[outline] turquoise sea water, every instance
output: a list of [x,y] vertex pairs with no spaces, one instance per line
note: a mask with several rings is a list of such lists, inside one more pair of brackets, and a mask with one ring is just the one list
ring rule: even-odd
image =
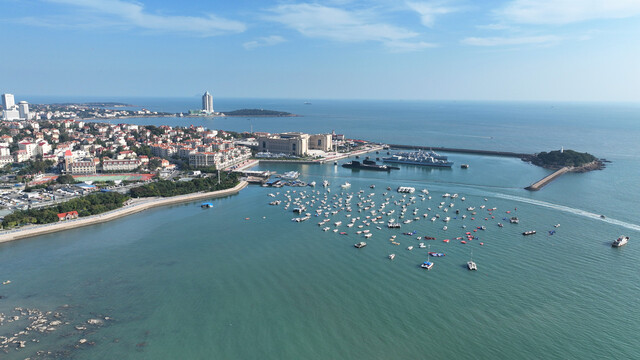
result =
[[[447,153],[456,164],[451,170],[406,166],[389,174],[345,169],[331,165],[262,165],[258,168],[278,171],[299,170],[304,181],[329,179],[333,194],[341,194],[340,183],[351,182],[349,193],[371,193],[379,206],[385,188],[403,185],[429,189],[433,198],[410,205],[433,215],[445,192],[466,196],[466,202],[455,201],[454,209],[477,208],[476,220],[452,219],[446,232],[441,221],[419,220],[398,230],[369,228],[374,234],[365,249],[354,249],[353,244],[364,239],[342,225],[348,236],[321,231],[316,216],[304,223],[293,223],[291,210],[268,205],[268,193],[312,191],[308,188],[270,189],[252,186],[231,197],[213,200],[214,208],[202,211],[198,202],[155,209],[107,223],[0,245],[0,276],[13,282],[0,287],[0,313],[13,315],[15,306],[57,312],[66,324],[47,334],[30,333],[26,348],[0,353],[0,358],[153,359],[254,359],[362,359],[418,358],[497,359],[640,358],[640,343],[636,335],[640,313],[635,301],[640,295],[637,239],[640,231],[635,204],[639,203],[640,106],[627,104],[595,104],[314,101],[310,106],[296,100],[218,100],[217,109],[253,107],[288,111],[305,115],[299,118],[159,119],[130,120],[137,123],[200,124],[216,129],[268,131],[331,131],[383,142],[533,152],[564,147],[589,152],[613,161],[604,171],[565,175],[537,193],[522,189],[549,172],[516,159]],[[401,234],[413,230],[439,238],[431,243],[431,250],[448,253],[428,272],[417,267],[427,256],[414,237]],[[198,106],[186,100],[133,99],[133,103],[171,112]],[[481,238],[464,245],[453,239],[482,224],[488,228],[475,234]],[[622,233],[632,237],[629,246],[613,250],[609,243]],[[105,315],[110,318],[102,325],[76,331],[75,326]],[[0,337],[24,328],[23,320],[0,327]],[[471,253],[480,270],[470,273],[464,266]],[[500,218],[516,212],[522,223],[513,226]],[[479,206],[497,207],[492,220]],[[329,224],[339,220],[346,224],[349,219],[340,211]],[[521,231],[535,229],[539,234],[523,238]],[[83,337],[95,344],[73,346]],[[395,233],[400,247],[387,241]],[[470,163],[468,171],[458,168],[459,163]],[[389,253],[398,254],[393,262],[386,259]],[[35,355],[38,350],[51,351],[50,355]]]

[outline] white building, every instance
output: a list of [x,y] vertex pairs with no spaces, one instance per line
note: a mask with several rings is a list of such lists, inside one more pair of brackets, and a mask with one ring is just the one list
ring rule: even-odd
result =
[[208,91],[203,95],[202,100],[202,109],[204,113],[208,114],[212,114],[214,113],[213,104],[213,98],[211,94]]
[[13,94],[3,94],[2,97],[2,102],[3,108],[5,111],[14,109],[15,105],[15,101],[14,96]]
[[25,101],[20,101],[18,105],[19,115],[20,119],[29,120],[30,116],[29,111],[29,106],[27,102]]

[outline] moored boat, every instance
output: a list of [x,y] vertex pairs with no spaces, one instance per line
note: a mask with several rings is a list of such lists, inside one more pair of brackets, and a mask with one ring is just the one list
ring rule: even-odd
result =
[[524,236],[536,234],[536,231],[534,230],[528,230],[530,231],[526,231],[521,234],[524,235],[526,235]]
[[358,248],[362,248],[366,246],[367,245],[366,242],[360,242],[356,244],[354,244],[354,247]]

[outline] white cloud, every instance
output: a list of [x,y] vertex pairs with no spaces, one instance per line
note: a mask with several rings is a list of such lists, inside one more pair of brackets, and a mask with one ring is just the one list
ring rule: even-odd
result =
[[287,41],[283,37],[275,35],[270,36],[257,38],[257,39],[252,41],[246,42],[242,45],[248,50],[253,49],[259,47],[272,46]]
[[486,37],[482,38],[478,37],[469,37],[462,40],[462,43],[475,46],[507,46],[511,45],[546,44],[558,43],[562,38],[548,34],[547,36],[536,36],[514,37]]
[[241,22],[221,18],[211,14],[202,17],[188,16],[156,15],[146,12],[143,4],[120,0],[45,0],[47,1],[76,7],[98,15],[102,15],[113,16],[120,22],[125,25],[138,27],[144,29],[163,32],[173,32],[190,33],[205,36],[211,36],[226,33],[232,33],[243,32],[247,27]]
[[395,52],[410,52],[422,50],[429,48],[432,48],[437,46],[436,44],[424,42],[411,42],[398,41],[394,42],[389,42],[384,44],[390,51]]
[[505,30],[512,29],[512,27],[507,25],[496,23],[494,24],[481,25],[475,26],[480,29],[491,30]]
[[[381,42],[391,49],[395,46],[410,49],[411,39],[417,37],[418,33],[399,27],[377,21],[374,15],[368,12],[351,11],[343,9],[315,4],[285,4],[270,9],[271,15],[267,16],[268,20],[275,21],[295,30],[307,37],[326,39],[343,42],[361,42],[370,41]],[[413,50],[425,49],[424,43],[417,42],[413,44]]]
[[596,19],[601,19],[624,18],[640,15],[640,1],[636,0],[513,0],[504,7],[495,11],[496,14],[510,22],[528,24],[564,24]]
[[418,13],[420,16],[421,21],[423,25],[429,27],[433,27],[435,21],[435,17],[439,15],[443,15],[461,10],[459,8],[447,6],[448,1],[431,1],[429,2],[407,2],[407,6]]

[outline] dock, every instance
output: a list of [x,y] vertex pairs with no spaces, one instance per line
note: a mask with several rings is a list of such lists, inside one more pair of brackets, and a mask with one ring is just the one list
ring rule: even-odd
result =
[[573,168],[571,167],[564,167],[549,175],[525,188],[527,190],[533,191],[537,191],[539,190],[558,177],[568,172]]

